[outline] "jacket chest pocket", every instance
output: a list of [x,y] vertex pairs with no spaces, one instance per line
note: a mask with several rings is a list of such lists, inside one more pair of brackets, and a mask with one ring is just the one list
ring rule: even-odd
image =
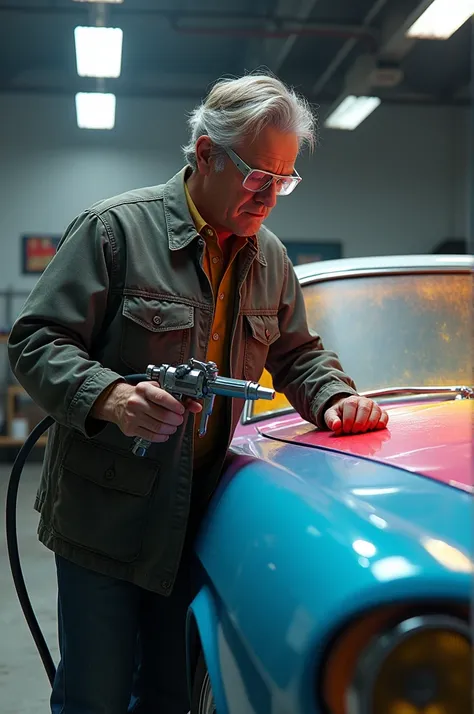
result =
[[280,336],[279,324],[277,315],[244,315],[245,329],[244,370],[245,379],[255,381],[259,380],[264,370],[267,359],[269,348]]
[[125,296],[122,312],[123,320],[123,327],[121,345],[121,358],[124,363],[137,372],[144,372],[149,364],[159,364],[166,363],[175,365],[184,362],[190,344],[191,330],[194,325],[194,307],[175,301],[151,299],[134,296]]

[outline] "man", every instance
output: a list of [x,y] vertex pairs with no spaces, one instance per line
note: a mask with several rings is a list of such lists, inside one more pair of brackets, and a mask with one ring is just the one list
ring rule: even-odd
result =
[[[164,185],[133,191],[96,204],[68,226],[57,254],[36,285],[13,328],[8,345],[12,369],[29,394],[56,420],[50,434],[36,507],[40,513],[39,540],[56,553],[59,595],[59,628],[61,657],[51,702],[53,714],[124,714],[127,710],[149,714],[185,714],[189,707],[185,676],[184,616],[192,594],[191,559],[193,536],[215,486],[242,407],[240,400],[217,399],[206,437],[198,439],[196,418],[202,406],[191,399],[183,405],[150,381],[130,386],[122,376],[143,371],[149,363],[182,363],[190,357],[216,361],[221,375],[257,380],[267,366],[277,390],[283,391],[301,415],[318,426],[346,434],[386,427],[387,415],[376,403],[358,396],[353,381],[344,373],[335,353],[324,350],[320,337],[308,329],[301,290],[282,243],[262,225],[279,197],[291,193],[300,180],[294,166],[301,146],[314,140],[314,119],[307,104],[275,78],[255,75],[218,82],[191,117],[191,139],[185,150],[186,167]],[[130,451],[136,435],[153,442],[146,458],[137,458]]]

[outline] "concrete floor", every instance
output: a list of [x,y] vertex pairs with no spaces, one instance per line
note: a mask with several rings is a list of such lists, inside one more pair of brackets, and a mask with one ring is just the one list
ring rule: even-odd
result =
[[[1,505],[0,532],[0,714],[47,714],[49,710],[50,685],[18,602],[13,584],[7,555],[5,537],[5,497],[11,466],[0,464],[0,501]],[[32,509],[41,467],[38,462],[25,467],[20,485],[18,500],[18,519],[19,545],[23,572],[34,610],[55,662],[58,657],[56,615],[56,582],[53,555],[38,542],[36,534],[38,514]]]

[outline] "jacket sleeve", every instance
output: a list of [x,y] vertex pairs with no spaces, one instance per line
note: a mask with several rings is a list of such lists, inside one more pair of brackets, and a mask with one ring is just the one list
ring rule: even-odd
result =
[[308,327],[303,293],[296,275],[285,250],[285,276],[279,309],[279,321],[280,337],[271,345],[267,361],[267,368],[272,376],[275,389],[285,395],[295,409],[303,418],[321,428],[325,428],[324,414],[328,406],[328,402],[336,396],[342,397],[357,394],[355,382],[343,370],[336,353],[325,349],[320,336]]
[[107,224],[93,212],[87,211],[73,221],[64,233],[57,252],[35,285],[13,326],[8,340],[8,354],[12,370],[20,383],[36,403],[59,423],[80,430],[86,437],[95,436],[106,424],[88,418],[91,407],[103,390],[115,381],[122,380],[120,375],[104,367],[90,356],[91,348],[102,326],[106,312],[116,253],[113,234]]

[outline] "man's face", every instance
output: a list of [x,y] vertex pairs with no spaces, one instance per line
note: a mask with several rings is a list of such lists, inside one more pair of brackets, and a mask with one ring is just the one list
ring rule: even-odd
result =
[[[218,232],[225,234],[234,234],[240,236],[250,236],[256,233],[275,205],[277,196],[275,183],[273,183],[263,191],[252,192],[243,187],[244,176],[230,158],[226,157],[223,171],[216,172],[211,160],[212,168],[205,177],[207,201],[209,205],[205,207],[205,217]],[[296,159],[298,152],[298,139],[296,134],[281,132],[271,127],[267,127],[254,139],[247,139],[234,148],[239,157],[251,168],[258,169],[284,176],[293,175]]]

